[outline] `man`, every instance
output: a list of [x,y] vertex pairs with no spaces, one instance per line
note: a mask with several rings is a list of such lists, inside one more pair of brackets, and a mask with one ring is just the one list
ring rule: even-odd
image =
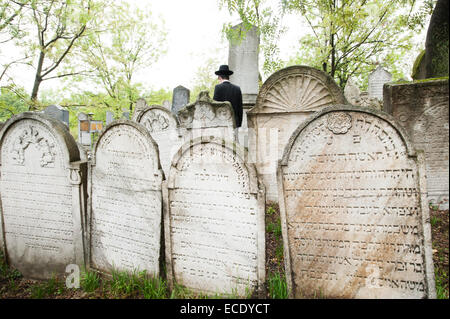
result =
[[233,71],[229,70],[229,65],[221,65],[215,73],[218,77],[220,84],[216,85],[214,92],[213,100],[218,101],[229,101],[231,104],[234,110],[236,126],[237,128],[241,126],[243,116],[242,99],[242,95],[240,87],[229,82],[229,76],[233,74]]

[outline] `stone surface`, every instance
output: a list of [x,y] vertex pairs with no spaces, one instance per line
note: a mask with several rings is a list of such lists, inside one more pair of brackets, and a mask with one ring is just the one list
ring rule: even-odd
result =
[[368,88],[369,98],[375,98],[381,100],[383,99],[383,85],[386,83],[390,82],[392,79],[392,75],[381,66],[379,65],[369,76],[368,84]]
[[53,275],[64,276],[66,267],[70,264],[85,266],[84,244],[85,222],[82,198],[82,191],[86,184],[86,163],[81,162],[77,144],[63,123],[45,115],[32,112],[26,112],[8,119],[0,132],[1,166],[1,214],[0,231],[5,240],[3,250],[11,266],[18,269],[25,277],[36,279],[50,279]]
[[80,112],[78,115],[78,142],[82,145],[87,146],[91,146],[92,143],[91,134],[89,130],[89,117],[86,113]]
[[359,102],[360,104],[360,91],[357,85],[349,78],[344,89],[344,95],[348,102],[352,104],[353,105],[358,105]]
[[254,107],[259,89],[258,81],[259,77],[258,56],[259,58],[259,33],[257,27],[252,27],[247,30],[242,22],[232,28],[235,36],[229,43],[228,66],[235,73],[230,76],[230,81],[236,85],[240,86],[243,99],[243,108]]
[[106,117],[105,124],[108,125],[112,122],[114,121],[114,113],[110,111],[106,111]]
[[134,111],[133,110],[133,115],[131,119],[134,121],[139,117],[141,112],[148,106],[145,99],[144,98],[140,98],[136,101]]
[[448,80],[439,80],[415,82],[400,84],[387,84],[384,91],[384,103],[383,107],[385,111],[393,115],[397,120],[406,130],[411,138],[416,149],[425,151],[428,197],[429,201],[442,209],[448,209],[449,205],[449,84]]
[[277,161],[281,158],[284,148],[290,136],[300,123],[304,121],[309,115],[329,105],[339,103],[346,104],[347,102],[342,91],[330,76],[323,72],[307,66],[293,66],[281,70],[271,75],[262,86],[258,96],[256,106],[247,113],[249,124],[249,152],[255,157],[257,169],[266,187],[266,196],[269,201],[278,201],[277,191],[276,170]]
[[426,195],[423,152],[416,154],[405,133],[392,117],[385,113],[357,107],[340,105],[324,109],[299,126],[290,139],[278,168],[281,219],[284,244],[285,267],[288,285],[294,298],[321,296],[327,298],[435,298],[434,274],[431,248],[431,230],[427,201],[420,200]]
[[430,22],[427,33],[425,47],[425,51],[422,57],[419,57],[416,66],[417,70],[413,70],[413,78],[418,79],[433,78],[447,76],[449,75],[449,0],[437,0]]
[[69,111],[65,109],[58,105],[50,105],[44,109],[44,114],[45,114],[62,122],[68,127],[69,127]]
[[179,110],[178,117],[181,127],[187,131],[184,135],[184,142],[201,136],[211,136],[222,137],[228,140],[234,141],[236,137],[235,127],[236,128],[234,113],[231,103],[226,101],[222,102],[214,101],[209,97],[208,91],[202,91],[195,102],[190,104]]
[[178,120],[171,111],[161,106],[153,105],[151,106],[147,106],[141,110],[140,114],[135,121],[145,126],[150,133],[152,137],[158,145],[161,164],[165,176],[168,176],[172,159],[174,155],[182,145],[182,138],[179,134],[179,125]]
[[175,115],[178,115],[178,111],[189,103],[190,97],[190,90],[180,85],[173,89],[172,103],[171,110]]
[[234,293],[242,296],[255,289],[263,290],[263,284],[265,280],[265,259],[264,192],[263,185],[259,183],[254,164],[247,164],[245,150],[238,145],[216,138],[207,136],[187,142],[176,155],[173,161],[164,201],[167,208],[164,219],[165,230],[166,260],[168,280],[171,285],[180,284],[190,289],[208,294],[229,294]]
[[155,276],[159,275],[162,207],[161,185],[163,177],[159,162],[158,148],[147,130],[141,125],[128,120],[119,120],[113,122],[103,131],[93,149],[93,158],[91,162],[91,169],[90,237],[90,266],[105,273],[111,273],[113,269],[130,272],[147,270],[147,274]]

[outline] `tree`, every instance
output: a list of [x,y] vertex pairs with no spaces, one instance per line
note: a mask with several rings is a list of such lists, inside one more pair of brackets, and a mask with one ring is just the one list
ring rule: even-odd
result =
[[[92,32],[95,19],[103,9],[105,4],[99,1],[87,0],[31,0],[28,18],[29,22],[33,26],[35,37],[33,37],[26,43],[26,47],[30,50],[36,53],[34,63],[35,73],[34,82],[31,94],[32,101],[37,101],[38,94],[41,83],[47,80],[66,77],[80,74],[84,70],[76,71],[72,69],[72,63],[66,63],[67,68],[61,70],[61,65],[69,60],[72,52],[82,37]],[[56,74],[57,70],[61,71]]]
[[93,71],[90,78],[106,92],[109,98],[104,101],[104,106],[113,108],[119,111],[124,107],[132,108],[133,103],[140,97],[140,85],[133,82],[135,74],[140,70],[151,65],[156,62],[164,51],[164,42],[166,35],[161,22],[152,17],[150,10],[131,9],[128,3],[113,3],[104,13],[101,23],[104,29],[100,32],[94,32],[83,38],[78,52],[84,63]]
[[427,15],[422,12],[416,13],[417,0],[282,0],[284,11],[292,13],[297,13],[306,20],[312,32],[301,39],[298,56],[293,61],[301,64],[306,63],[312,66],[319,68],[328,73],[336,80],[340,86],[344,87],[349,77],[361,78],[361,75],[369,73],[377,63],[389,62],[389,69],[395,68],[395,74],[400,77],[402,73],[397,64],[407,52],[412,49],[413,30],[417,31],[424,26],[424,20]]
[[[12,42],[12,41],[21,39],[24,35],[22,24],[23,14],[25,7],[29,4],[30,0],[15,1],[9,0],[0,0],[0,45],[4,46]],[[2,57],[2,63],[0,66],[0,83],[4,82],[6,78],[9,82],[11,79],[7,73],[12,66],[19,63],[24,63],[28,58],[28,54],[16,56],[10,60],[5,57]]]

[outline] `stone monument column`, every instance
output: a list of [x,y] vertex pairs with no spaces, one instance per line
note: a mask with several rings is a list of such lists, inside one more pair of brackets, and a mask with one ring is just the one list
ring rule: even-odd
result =
[[247,129],[247,111],[255,105],[257,96],[259,89],[258,81],[259,77],[258,59],[259,51],[259,42],[260,42],[258,29],[254,26],[247,30],[243,23],[242,23],[232,27],[239,36],[230,40],[229,47],[228,65],[234,72],[234,74],[230,76],[230,81],[241,88],[243,99],[243,116],[242,129]]

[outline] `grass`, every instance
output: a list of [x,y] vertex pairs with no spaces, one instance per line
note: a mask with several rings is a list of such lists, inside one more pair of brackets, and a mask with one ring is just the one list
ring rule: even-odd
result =
[[277,271],[274,273],[269,273],[267,280],[268,291],[270,299],[284,299],[288,298],[289,294],[287,287],[286,278],[284,273],[281,273]]
[[52,296],[59,295],[63,294],[65,290],[65,283],[53,276],[50,280],[46,281],[43,281],[31,286],[29,289],[30,289],[31,297],[33,299],[41,299]]
[[436,268],[435,271],[435,277],[436,293],[437,299],[449,299],[449,292],[448,287],[444,284],[449,281],[448,280],[448,271],[445,270],[441,268]]

